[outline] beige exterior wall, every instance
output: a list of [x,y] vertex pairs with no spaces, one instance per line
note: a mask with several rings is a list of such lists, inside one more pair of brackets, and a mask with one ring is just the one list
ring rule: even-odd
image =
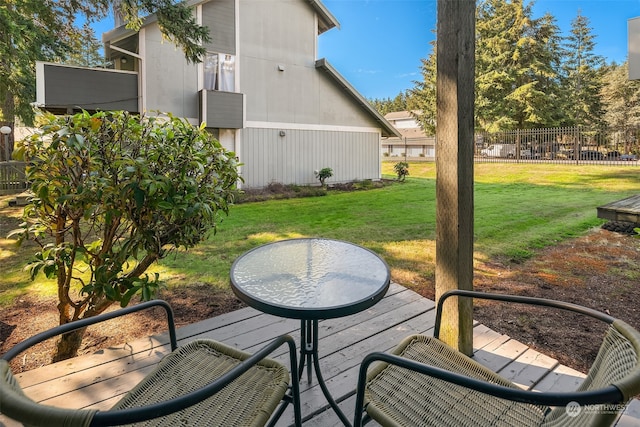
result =
[[251,128],[242,130],[242,148],[239,153],[241,161],[246,164],[242,169],[242,175],[245,181],[244,186],[248,188],[261,187],[273,182],[288,184],[294,183],[303,185],[319,183],[313,172],[328,166],[333,169],[333,176],[326,183],[345,182],[376,178],[381,176],[379,153],[380,135],[370,132],[347,132],[308,130],[284,130],[284,136],[278,129],[267,129]]
[[247,95],[247,121],[257,121],[288,122],[300,124],[324,124],[329,126],[380,127],[346,92],[339,87],[321,70],[316,69],[316,22],[313,8],[306,1],[254,1],[240,0],[240,77],[242,84],[241,91]]
[[328,167],[332,168],[334,175],[327,183],[381,178],[380,125],[355,102],[353,98],[323,70],[316,68],[317,23],[314,9],[306,1],[262,1],[240,0],[239,21],[239,53],[241,90],[246,96],[246,126],[236,137],[237,154],[244,164],[242,171],[245,188],[261,187],[273,182],[304,185],[318,183],[313,171]]
[[145,54],[143,64],[144,85],[146,86],[146,109],[148,113],[157,110],[163,112],[169,112],[176,116],[186,118],[193,123],[198,123],[199,110],[198,89],[198,66],[186,62],[183,51],[171,43],[163,39],[157,24],[153,23],[145,28],[141,41],[144,45]]
[[629,78],[631,80],[640,80],[640,17],[628,20],[628,56]]

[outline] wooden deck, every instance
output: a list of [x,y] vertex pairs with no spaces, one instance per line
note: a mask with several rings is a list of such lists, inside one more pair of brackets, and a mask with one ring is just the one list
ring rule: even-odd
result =
[[598,207],[597,208],[597,216],[600,218],[612,221],[627,222],[640,224],[640,195],[636,195]]
[[[385,298],[369,310],[352,316],[320,322],[320,364],[329,389],[347,416],[352,420],[355,401],[354,391],[359,364],[365,354],[372,351],[389,350],[404,337],[413,333],[432,334],[435,315],[434,302],[398,285],[392,285]],[[165,334],[137,340],[87,356],[83,356],[20,374],[18,378],[28,395],[38,401],[57,406],[109,408],[124,393],[140,380],[168,350],[168,339]],[[537,390],[573,390],[584,375],[506,336],[494,331],[481,324],[475,324],[474,331],[475,359],[525,388]],[[252,352],[277,335],[288,333],[299,340],[299,321],[280,318],[264,314],[250,308],[239,310],[178,329],[178,336],[181,342],[203,337],[219,340]],[[340,423],[332,410],[327,411],[327,403],[316,383],[308,384],[304,378],[301,383],[304,426],[334,426]],[[617,423],[617,427],[640,426],[640,401],[634,400]],[[279,425],[288,425],[293,419],[290,411],[280,420]],[[0,426],[13,427],[16,423],[0,416]],[[287,360],[282,354],[275,357],[286,364]]]

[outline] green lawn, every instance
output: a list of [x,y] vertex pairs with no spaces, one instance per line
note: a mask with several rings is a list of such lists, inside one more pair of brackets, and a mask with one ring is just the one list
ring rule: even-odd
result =
[[[433,276],[435,247],[435,167],[433,163],[411,163],[408,180],[379,189],[346,193],[330,193],[324,197],[280,200],[236,205],[222,223],[217,234],[192,250],[175,252],[155,267],[170,287],[204,281],[218,288],[228,288],[228,275],[231,264],[237,256],[259,244],[292,237],[316,236],[346,240],[368,247],[381,255],[391,267],[393,280],[410,287],[420,287]],[[640,192],[640,168],[627,166],[481,163],[475,165],[475,257],[479,260],[494,258],[518,260],[529,257],[538,249],[570,237],[581,235],[603,223],[595,216],[597,206]],[[24,292],[37,292],[55,295],[54,285],[41,277],[30,283],[27,273],[22,271],[23,264],[33,251],[34,247],[18,249],[0,235],[0,304],[6,304]],[[382,167],[386,178],[393,178],[393,162],[385,162]],[[0,206],[6,206],[6,198],[1,198]]]

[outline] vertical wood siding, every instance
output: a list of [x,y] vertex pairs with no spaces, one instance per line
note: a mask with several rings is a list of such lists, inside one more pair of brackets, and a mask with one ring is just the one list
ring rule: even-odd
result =
[[313,172],[326,167],[333,169],[333,176],[327,180],[327,184],[369,179],[379,179],[381,175],[380,164],[380,137],[378,133],[370,132],[351,132],[298,130],[282,129],[286,135],[280,136],[280,129],[265,129],[251,128],[243,130],[241,154],[240,161],[245,165],[242,170],[244,185],[249,188],[262,187],[272,183],[309,185],[319,183]]

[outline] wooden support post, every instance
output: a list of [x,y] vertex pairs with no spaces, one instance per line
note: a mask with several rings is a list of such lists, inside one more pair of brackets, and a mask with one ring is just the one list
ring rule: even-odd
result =
[[[436,218],[436,300],[445,292],[452,289],[473,289],[473,220],[474,216],[473,193],[474,105],[475,33],[475,0],[438,0],[437,22],[437,96],[436,195],[437,199]],[[473,304],[469,299],[454,299],[446,303],[441,328],[441,339],[465,354],[471,355],[473,350],[472,311]]]

